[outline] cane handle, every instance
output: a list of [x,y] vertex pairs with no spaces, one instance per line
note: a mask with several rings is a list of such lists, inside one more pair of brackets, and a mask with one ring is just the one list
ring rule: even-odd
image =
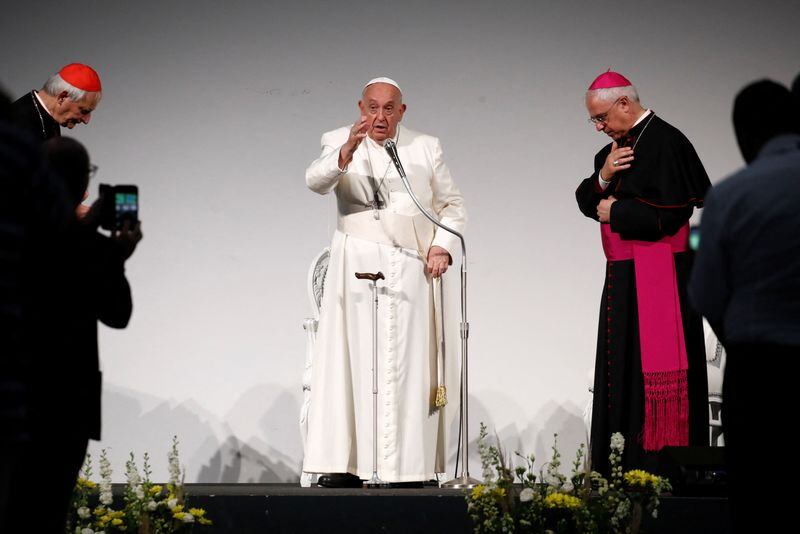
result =
[[385,279],[384,274],[380,271],[376,273],[360,273],[356,272],[354,276],[358,279],[365,279],[373,281],[381,280]]

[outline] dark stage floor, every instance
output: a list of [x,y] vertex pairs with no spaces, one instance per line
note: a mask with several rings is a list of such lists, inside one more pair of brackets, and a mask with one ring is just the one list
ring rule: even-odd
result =
[[[196,532],[221,533],[418,533],[434,532],[438,534],[472,532],[466,513],[466,502],[463,490],[451,490],[434,487],[418,489],[385,489],[375,490],[351,489],[302,488],[294,484],[186,484],[191,505],[205,508],[215,523],[213,527],[195,530]],[[658,521],[647,520],[644,524],[647,534],[720,534],[729,532],[727,499],[718,497],[673,497],[663,497]]]

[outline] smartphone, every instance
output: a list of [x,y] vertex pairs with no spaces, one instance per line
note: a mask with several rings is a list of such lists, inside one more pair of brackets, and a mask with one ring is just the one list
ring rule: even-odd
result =
[[138,186],[132,185],[120,185],[112,186],[105,184],[100,184],[100,194],[103,195],[105,200],[101,217],[101,227],[106,230],[112,231],[121,229],[126,221],[130,221],[132,225],[138,222],[139,200]]
[[694,251],[698,250],[700,242],[700,226],[691,226],[689,233],[689,248]]

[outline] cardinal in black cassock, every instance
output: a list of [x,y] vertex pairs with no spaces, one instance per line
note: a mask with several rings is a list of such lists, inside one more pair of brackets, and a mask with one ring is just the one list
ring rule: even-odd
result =
[[99,103],[102,90],[101,82],[95,70],[87,65],[76,63],[72,63],[63,67],[59,72],[50,77],[40,91],[33,90],[19,98],[11,106],[12,121],[16,126],[32,135],[36,142],[42,142],[61,135],[61,125],[71,129],[79,123],[88,124],[92,113]]
[[19,127],[32,135],[39,142],[43,142],[50,138],[57,137],[61,135],[59,123],[53,118],[34,90],[21,97],[12,104],[13,116],[14,123]]
[[707,377],[702,318],[689,307],[686,289],[693,256],[688,247],[688,221],[694,209],[701,207],[710,181],[692,144],[680,131],[640,105],[635,88],[623,75],[609,71],[596,78],[585,97],[592,123],[614,140],[595,155],[593,174],[581,182],[575,194],[579,208],[588,217],[600,222],[601,240],[607,259],[606,278],[601,302],[594,384],[590,450],[593,470],[609,475],[610,436],[618,431],[625,439],[623,467],[657,470],[657,452],[665,446],[706,445],[708,440]]

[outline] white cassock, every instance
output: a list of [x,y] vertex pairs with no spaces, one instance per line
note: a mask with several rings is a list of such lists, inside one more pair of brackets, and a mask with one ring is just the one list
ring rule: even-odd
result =
[[[444,411],[435,407],[436,391],[443,371],[439,369],[437,326],[433,285],[425,269],[428,249],[434,245],[443,247],[455,258],[460,250],[460,240],[427,220],[413,203],[383,147],[368,137],[359,145],[345,172],[338,169],[339,150],[349,137],[349,126],[322,135],[322,155],[310,165],[305,174],[308,187],[319,194],[336,193],[338,210],[337,228],[333,237],[314,352],[306,450],[303,471],[311,473],[352,473],[364,479],[372,478],[372,304],[370,281],[355,279],[354,272],[382,272],[387,279],[378,282],[378,476],[388,482],[428,481],[444,469]],[[397,151],[413,189],[423,206],[449,227],[462,232],[466,221],[463,199],[443,161],[439,139],[398,126]],[[379,186],[384,209],[375,211],[370,205]],[[447,340],[452,347],[457,340]]]

